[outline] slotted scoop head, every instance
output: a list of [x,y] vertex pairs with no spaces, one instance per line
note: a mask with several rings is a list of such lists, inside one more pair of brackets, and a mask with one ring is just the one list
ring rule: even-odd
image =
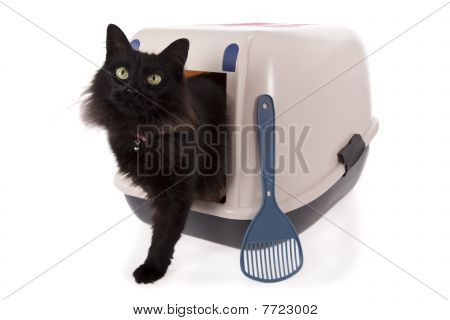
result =
[[273,99],[267,95],[263,95],[258,98],[257,107],[257,115],[259,143],[263,198],[261,208],[251,223],[247,231],[242,244],[240,261],[242,272],[249,278],[263,282],[275,282],[283,280],[295,274],[301,269],[303,262],[303,257],[301,245],[297,232],[291,222],[278,206],[275,197],[274,189],[275,183],[274,179],[275,157],[275,115]]

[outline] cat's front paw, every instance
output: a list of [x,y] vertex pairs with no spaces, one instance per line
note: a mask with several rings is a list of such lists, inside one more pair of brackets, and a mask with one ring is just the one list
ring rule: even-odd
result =
[[143,264],[137,268],[133,273],[136,282],[140,284],[141,283],[145,284],[152,283],[158,280],[164,276],[165,272],[162,272],[155,269],[148,265],[144,264]]

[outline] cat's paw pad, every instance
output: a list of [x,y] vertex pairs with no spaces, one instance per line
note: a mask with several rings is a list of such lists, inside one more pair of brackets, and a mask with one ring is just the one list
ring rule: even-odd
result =
[[145,284],[152,283],[158,280],[164,276],[164,272],[159,271],[145,264],[143,264],[137,268],[133,273],[136,282],[140,284],[141,283]]

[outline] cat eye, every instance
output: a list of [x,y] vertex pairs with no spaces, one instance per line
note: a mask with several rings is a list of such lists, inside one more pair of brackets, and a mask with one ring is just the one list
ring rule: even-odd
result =
[[158,85],[161,81],[162,80],[160,75],[158,74],[152,74],[147,77],[147,80],[149,84],[155,86],[153,85]]
[[116,70],[116,75],[119,79],[124,80],[128,79],[128,70],[124,67],[118,67]]

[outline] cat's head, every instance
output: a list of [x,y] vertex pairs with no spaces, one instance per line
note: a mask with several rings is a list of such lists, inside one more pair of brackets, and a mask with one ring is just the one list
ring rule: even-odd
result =
[[122,30],[111,23],[107,28],[106,51],[106,57],[104,65],[96,74],[90,87],[87,91],[88,96],[84,104],[82,116],[87,123],[100,126],[109,129],[122,126],[144,124],[168,124],[191,123],[195,122],[187,97],[183,72],[189,49],[189,41],[185,39],[179,39],[173,42],[159,54],[150,54],[134,50]]

